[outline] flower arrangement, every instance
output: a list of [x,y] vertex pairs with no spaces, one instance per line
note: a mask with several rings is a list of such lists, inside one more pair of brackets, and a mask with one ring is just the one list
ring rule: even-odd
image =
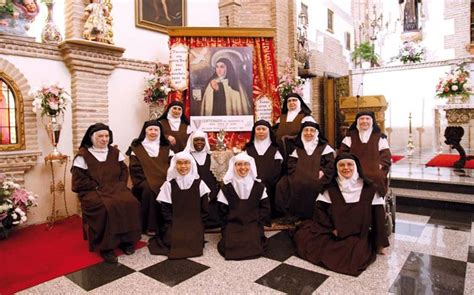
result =
[[47,115],[51,117],[56,116],[62,113],[66,110],[67,105],[71,103],[70,95],[61,87],[57,85],[52,85],[50,86],[44,86],[39,89],[33,93],[34,98],[33,105],[33,111],[37,113],[41,111],[41,116]]
[[12,228],[21,224],[27,221],[27,213],[30,207],[37,206],[36,200],[38,196],[24,189],[17,183],[13,177],[8,177],[1,173],[0,174],[0,230],[6,238],[6,232]]
[[292,59],[287,58],[284,69],[283,74],[279,79],[279,83],[276,88],[279,94],[282,102],[286,96],[290,93],[296,93],[303,97],[303,88],[306,80],[298,76],[294,73],[294,69],[291,64]]
[[404,63],[405,64],[410,62],[414,63],[421,62],[423,59],[425,51],[423,47],[419,44],[412,41],[405,41],[399,51],[398,59]]
[[155,102],[159,104],[165,104],[168,96],[168,94],[171,90],[170,85],[170,77],[168,69],[162,63],[156,63],[153,70],[148,78],[146,78],[147,87],[144,91],[144,99],[145,103],[150,104]]
[[443,77],[440,78],[438,83],[436,86],[436,95],[441,98],[447,97],[460,96],[464,100],[468,99],[472,89],[470,84],[469,73],[465,68],[466,62],[461,62],[453,69]]

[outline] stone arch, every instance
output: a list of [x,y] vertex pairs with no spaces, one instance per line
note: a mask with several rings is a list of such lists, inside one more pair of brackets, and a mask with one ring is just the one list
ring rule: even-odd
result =
[[13,64],[7,60],[0,57],[0,72],[2,73],[14,82],[19,91],[20,95],[18,103],[23,105],[24,126],[25,138],[25,150],[21,150],[4,152],[0,152],[0,170],[14,175],[21,183],[23,180],[23,173],[37,164],[37,159],[40,154],[38,142],[37,120],[36,115],[33,111],[32,107],[33,97],[29,93],[31,88],[26,78],[20,70]]

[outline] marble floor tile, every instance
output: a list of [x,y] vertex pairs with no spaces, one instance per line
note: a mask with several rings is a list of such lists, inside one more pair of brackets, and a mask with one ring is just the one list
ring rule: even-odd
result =
[[416,215],[432,216],[430,215],[433,213],[434,209],[422,207],[417,207],[404,205],[400,204],[396,204],[396,211],[397,213],[401,212],[402,213],[406,213]]
[[474,246],[469,246],[468,255],[468,259],[466,260],[470,263],[474,263]]
[[59,294],[63,294],[78,295],[87,294],[87,292],[79,286],[70,280],[63,276],[62,276],[35,286],[16,293],[17,294],[24,295],[28,294],[31,295],[35,295],[52,294],[50,295]]
[[418,239],[416,244],[413,250],[415,251],[462,261],[466,261],[468,253],[469,239],[470,234],[462,231],[451,230],[437,227],[430,227],[426,226],[422,234]]
[[172,287],[202,272],[210,268],[209,267],[193,261],[186,259],[180,259],[178,260],[166,260],[141,270],[140,272],[162,283]]
[[102,295],[105,294],[168,294],[172,288],[140,272],[136,272],[131,274],[109,283],[99,287],[88,293],[93,294]]
[[286,264],[282,264],[255,281],[257,283],[288,294],[312,294],[329,276]]
[[150,254],[148,247],[144,247],[139,249],[132,255],[122,255],[118,257],[120,263],[129,267],[137,271],[163,261],[167,259],[167,256],[158,255],[154,255]]
[[441,257],[434,256],[421,253],[412,252],[407,259],[403,267],[390,289],[390,291],[399,294],[463,294],[464,290],[466,270],[466,262],[458,261]]
[[89,291],[96,288],[111,282],[120,278],[135,272],[134,270],[126,266],[119,263],[114,264],[103,262],[92,266],[69,274],[64,276],[85,290]]
[[237,272],[237,271],[232,274],[226,272],[222,272],[218,269],[212,269],[212,268],[191,278],[172,288],[170,293],[179,295],[184,294],[227,294],[225,295],[234,294],[279,294],[276,290],[261,285],[254,282],[255,278],[249,279],[246,275],[242,276],[242,273]]
[[396,221],[407,222],[413,223],[421,226],[427,225],[426,224],[430,218],[430,216],[424,215],[413,214],[401,212],[396,212]]
[[292,240],[289,235],[288,231],[282,231],[277,234],[272,236],[273,237],[268,238],[268,247],[266,252],[263,256],[275,260],[282,262],[290,257],[295,254],[295,248]]
[[466,275],[465,284],[464,294],[474,294],[474,263],[467,263]]
[[424,226],[409,222],[405,222],[397,220],[396,222],[395,229],[395,233],[401,235],[405,235],[409,236],[418,237],[420,236],[424,229]]
[[472,224],[472,213],[455,211],[441,210],[435,210],[431,216],[430,220],[428,221],[428,225],[432,225],[454,230],[460,230],[470,232]]

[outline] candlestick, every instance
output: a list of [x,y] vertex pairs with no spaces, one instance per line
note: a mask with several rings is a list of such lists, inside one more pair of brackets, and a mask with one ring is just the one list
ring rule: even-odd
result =
[[422,102],[422,106],[421,121],[421,128],[425,127],[424,126],[424,122],[425,106],[425,97],[423,96]]
[[412,127],[412,116],[410,111],[409,116],[409,129],[408,140],[406,149],[407,155],[410,159],[411,158],[415,149],[414,142],[413,144]]

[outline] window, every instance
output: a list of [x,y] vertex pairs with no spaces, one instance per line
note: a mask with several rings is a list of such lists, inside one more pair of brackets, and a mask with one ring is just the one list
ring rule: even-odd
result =
[[334,12],[329,9],[328,8],[327,19],[327,30],[332,33],[334,32],[333,29],[333,16]]
[[24,148],[24,135],[22,123],[23,110],[22,105],[22,100],[20,100],[20,92],[16,89],[15,84],[6,77],[0,74],[0,147],[0,151],[16,150]]
[[350,51],[351,49],[351,34],[349,32],[345,32],[345,49]]

